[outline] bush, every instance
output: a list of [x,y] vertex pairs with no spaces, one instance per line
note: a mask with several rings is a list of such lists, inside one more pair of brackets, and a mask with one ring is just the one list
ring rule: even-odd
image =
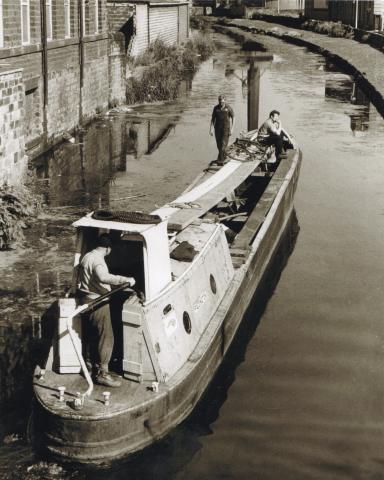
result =
[[6,250],[14,247],[22,242],[24,238],[23,229],[26,228],[25,220],[36,215],[40,208],[40,201],[35,197],[24,187],[10,187],[6,185],[0,188],[0,250]]
[[131,104],[136,103],[172,100],[177,97],[179,88],[179,83],[181,79],[196,72],[200,63],[209,58],[213,51],[213,43],[207,35],[199,35],[189,40],[183,46],[179,48],[172,46],[167,46],[162,40],[157,40],[142,54],[134,60],[133,65],[136,66],[142,65],[147,67],[143,72],[140,78],[131,77],[127,82],[127,103]]
[[165,44],[165,42],[157,38],[153,43],[151,43],[148,49],[137,57],[134,61],[134,66],[138,66],[141,65],[146,66],[150,66],[168,57],[171,57],[177,54],[177,48],[174,46],[169,46]]
[[207,35],[201,34],[191,39],[187,44],[191,43],[192,50],[196,51],[199,56],[200,54],[202,62],[209,58],[212,54],[214,50],[214,45],[212,39]]
[[334,37],[339,37],[354,38],[354,31],[353,27],[337,22],[325,21],[321,21],[310,19],[303,22],[302,28],[319,33],[325,34]]

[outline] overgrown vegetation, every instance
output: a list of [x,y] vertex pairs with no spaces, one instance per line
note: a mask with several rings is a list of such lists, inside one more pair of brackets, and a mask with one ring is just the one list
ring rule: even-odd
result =
[[200,34],[189,40],[182,47],[168,46],[161,40],[157,40],[142,54],[133,61],[133,67],[144,67],[142,73],[139,78],[131,77],[127,83],[127,104],[171,100],[176,98],[178,94],[180,80],[194,74],[201,62],[209,58],[213,51],[213,43],[208,36]]
[[23,230],[27,227],[27,220],[36,216],[40,208],[40,200],[35,196],[25,187],[21,186],[17,187],[5,186],[0,187],[0,250],[5,250],[13,248],[22,242],[24,238]]
[[308,30],[328,35],[332,37],[344,37],[354,39],[354,30],[352,26],[342,24],[341,22],[323,21],[308,19],[302,24],[302,28]]

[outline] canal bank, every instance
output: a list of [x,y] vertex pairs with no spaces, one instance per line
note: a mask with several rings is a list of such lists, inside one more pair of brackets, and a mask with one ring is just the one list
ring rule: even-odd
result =
[[[384,77],[382,73],[384,64],[384,54],[368,45],[350,39],[337,37],[329,37],[325,35],[305,30],[285,27],[277,23],[273,24],[268,21],[244,19],[229,19],[209,17],[201,17],[202,21],[211,25],[219,31],[224,32],[223,28],[229,28],[228,32],[233,35],[237,35],[233,29],[242,30],[245,35],[244,40],[249,42],[257,35],[269,35],[294,45],[305,47],[311,51],[322,55],[344,70],[348,74],[353,75],[369,96],[372,102],[379,111],[384,115]],[[258,42],[263,43],[258,37]]]

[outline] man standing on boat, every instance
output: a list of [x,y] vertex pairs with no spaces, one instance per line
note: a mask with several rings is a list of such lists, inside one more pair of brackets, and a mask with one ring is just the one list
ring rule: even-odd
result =
[[[95,366],[95,359],[91,357],[91,351],[92,347],[96,347],[97,353],[97,363],[98,371],[96,375],[95,382],[101,385],[112,387],[120,387],[121,381],[109,373],[109,364],[112,355],[114,340],[110,311],[109,299],[85,317],[84,328],[86,359],[87,367]],[[111,253],[112,243],[108,234],[103,234],[98,238],[96,247],[85,255],[81,261],[79,268],[79,282],[78,295],[80,304],[87,304],[93,301],[102,295],[111,291],[111,285],[119,285],[127,282],[131,286],[135,286],[135,278],[110,274],[104,258]]]
[[260,144],[268,146],[273,145],[275,146],[275,152],[277,160],[280,160],[281,156],[285,153],[284,147],[286,143],[292,143],[289,135],[282,127],[280,119],[280,112],[276,110],[271,110],[269,117],[261,126],[258,131],[257,139]]
[[212,127],[214,127],[216,141],[218,152],[217,164],[222,165],[225,163],[226,151],[230,135],[232,134],[234,125],[234,113],[231,107],[226,103],[224,95],[219,95],[218,100],[218,104],[214,107],[210,125],[210,135],[213,135]]

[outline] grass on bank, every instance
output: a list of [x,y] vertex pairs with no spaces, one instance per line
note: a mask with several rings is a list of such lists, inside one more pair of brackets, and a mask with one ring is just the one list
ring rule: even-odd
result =
[[351,26],[343,24],[339,22],[325,21],[321,21],[310,19],[304,21],[301,28],[319,33],[325,34],[332,37],[343,37],[353,39],[354,37],[354,30]]
[[127,103],[130,104],[148,102],[172,100],[177,97],[179,89],[179,84],[182,79],[192,75],[196,72],[200,63],[210,57],[213,51],[213,42],[208,36],[200,34],[189,40],[181,47],[169,46],[160,40],[156,40],[147,50],[133,61],[133,67],[144,67],[143,72],[140,78],[132,77],[127,81]]
[[24,235],[23,231],[27,226],[27,221],[32,217],[36,216],[40,208],[40,199],[32,194],[27,187],[22,186],[14,187],[5,185],[0,188],[0,250],[7,250],[21,244],[24,239]]

